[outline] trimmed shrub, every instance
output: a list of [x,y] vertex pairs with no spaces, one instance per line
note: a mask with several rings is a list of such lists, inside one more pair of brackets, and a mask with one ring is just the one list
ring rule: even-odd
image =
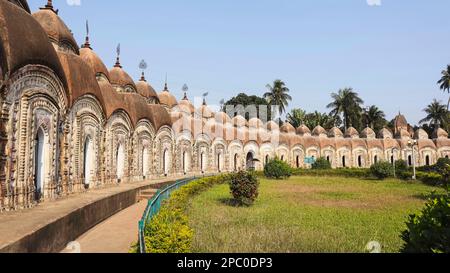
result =
[[411,253],[450,253],[450,195],[431,198],[420,214],[410,216],[409,222],[407,222],[407,230],[402,233],[401,238],[404,240],[405,244],[402,249],[402,252]]
[[257,198],[259,194],[258,190],[259,186],[259,182],[257,177],[255,173],[250,172],[240,171],[232,176],[230,183],[230,190],[232,195],[234,199],[240,203],[240,204],[248,206],[252,205]]
[[410,169],[409,168],[406,161],[402,160],[398,160],[396,161],[395,162],[395,168],[396,172],[400,174],[401,173],[406,172]]
[[383,161],[376,163],[371,166],[370,170],[373,176],[381,180],[385,179],[389,177],[393,176],[394,172],[393,165],[392,166],[389,162]]
[[[151,219],[145,228],[144,234],[146,249],[148,253],[186,253],[190,251],[193,235],[193,230],[189,227],[186,212],[189,206],[190,199],[195,195],[216,185],[225,183],[229,181],[231,176],[227,174],[219,176],[204,178],[191,182],[172,193],[169,199],[164,201],[159,212]],[[129,252],[135,253],[139,253],[139,246],[135,243]]]
[[265,165],[264,170],[264,174],[267,178],[278,179],[284,179],[289,178],[292,174],[292,168],[285,162],[276,158],[271,160]]
[[428,185],[433,186],[438,186],[442,185],[443,180],[443,176],[435,172],[417,172],[416,175],[417,179]]
[[320,177],[329,176],[346,177],[359,178],[368,178],[372,177],[372,176],[369,169],[351,168],[341,168],[339,169],[320,170],[306,169],[297,169],[293,170],[293,175],[300,176],[316,176]]
[[328,170],[332,168],[331,163],[326,159],[322,157],[322,158],[317,159],[312,166],[312,169],[317,170]]
[[450,165],[450,159],[446,158],[440,158],[434,166],[434,170],[437,172],[441,173],[445,171]]
[[174,210],[166,208],[162,208],[158,214],[151,220],[145,231],[145,242],[147,253],[189,253],[194,231],[188,226],[188,219],[180,209]]

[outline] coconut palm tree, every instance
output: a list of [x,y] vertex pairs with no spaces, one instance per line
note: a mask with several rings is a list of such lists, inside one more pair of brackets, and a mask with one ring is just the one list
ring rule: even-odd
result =
[[[439,80],[437,84],[439,84],[442,91],[450,93],[450,65],[447,65],[447,69],[442,71],[441,73],[442,75],[441,79]],[[449,110],[450,104],[450,97],[449,100],[447,104],[447,110]]]
[[382,129],[387,123],[387,122],[385,118],[385,113],[376,106],[374,105],[369,107],[367,112],[365,114],[366,121],[368,126],[376,131],[378,131]]
[[364,102],[355,91],[351,88],[344,88],[346,89],[341,89],[336,93],[332,93],[331,95],[333,102],[326,106],[331,110],[330,116],[331,115],[335,117],[342,115],[343,116],[344,128],[345,130],[352,125],[355,126],[361,122],[361,114],[362,110],[361,106]]
[[287,120],[290,124],[296,128],[297,128],[305,122],[306,111],[305,111],[301,109],[292,109],[290,113],[287,116]]
[[275,80],[271,86],[270,84],[266,85],[266,88],[270,91],[266,93],[265,92],[264,97],[270,105],[273,105],[278,106],[280,115],[284,113],[289,103],[287,102],[292,101],[292,97],[288,94],[290,90],[286,87],[285,83],[281,80]]
[[420,124],[429,124],[429,126],[433,126],[435,129],[441,127],[446,128],[448,124],[449,118],[449,111],[447,110],[445,105],[435,99],[434,99],[432,103],[430,104],[423,110],[427,115],[425,118],[420,121]]

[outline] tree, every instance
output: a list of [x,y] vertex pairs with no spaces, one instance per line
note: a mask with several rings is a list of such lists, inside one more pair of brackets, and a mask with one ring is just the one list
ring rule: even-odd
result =
[[369,107],[368,111],[365,114],[365,118],[368,126],[377,132],[386,126],[388,122],[385,118],[385,113],[376,106],[374,105],[370,107]]
[[[223,110],[225,112],[227,112],[229,106],[235,107],[241,105],[245,107],[253,105],[256,106],[257,111],[256,116],[261,119],[265,119],[265,117],[262,117],[262,111],[261,107],[266,107],[267,117],[267,121],[270,121],[272,116],[271,110],[268,103],[266,99],[259,97],[255,95],[249,96],[245,93],[241,93],[224,103]],[[232,117],[238,114],[244,116],[248,120],[255,116],[250,116],[250,113],[243,113],[244,109],[235,109],[240,111],[233,113],[227,113]],[[266,122],[266,120],[263,121]]]
[[[442,71],[441,73],[442,75],[441,79],[437,82],[438,86],[439,84],[442,91],[450,93],[450,65],[447,65],[447,69]],[[449,110],[450,104],[450,97],[447,106],[447,110]]]
[[273,85],[268,84],[266,87],[270,91],[266,93],[265,92],[264,97],[270,105],[274,106],[278,106],[279,113],[280,115],[284,113],[285,113],[289,101],[292,101],[292,97],[288,94],[290,90],[286,87],[285,83],[281,80],[278,79],[273,82]]
[[359,97],[358,93],[354,92],[352,88],[344,88],[346,89],[341,89],[336,93],[332,93],[331,96],[333,100],[326,108],[332,109],[330,115],[336,117],[342,115],[344,124],[344,130],[348,129],[348,127],[352,126],[361,128],[361,116],[362,110],[361,105],[365,102]]
[[435,129],[441,127],[446,128],[448,124],[449,117],[449,113],[445,105],[441,104],[440,102],[435,99],[434,99],[432,103],[430,104],[423,110],[427,115],[425,118],[420,121],[420,124],[427,124]]
[[324,128],[329,129],[335,126],[339,126],[341,125],[341,121],[339,116],[335,117],[325,113],[321,113],[317,111],[313,112],[315,113],[310,113],[305,116],[305,125],[312,130],[313,129],[317,126],[320,126]]
[[305,111],[301,109],[292,109],[290,113],[287,116],[287,122],[288,122],[296,128],[305,123],[306,111]]

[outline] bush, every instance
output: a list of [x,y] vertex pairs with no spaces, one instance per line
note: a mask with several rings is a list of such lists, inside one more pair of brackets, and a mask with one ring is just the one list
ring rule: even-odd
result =
[[240,171],[232,176],[230,183],[230,189],[231,193],[235,200],[239,202],[240,204],[249,206],[254,203],[257,198],[259,194],[258,190],[259,186],[259,182],[257,177],[254,173],[250,172]]
[[316,176],[320,177],[327,176],[348,177],[357,178],[368,178],[372,177],[370,172],[371,171],[367,169],[353,168],[342,168],[338,169],[321,170],[305,169],[297,169],[293,171],[293,175],[302,176]]
[[381,180],[385,179],[389,177],[393,176],[394,171],[393,167],[389,162],[383,161],[381,162],[375,163],[375,164],[371,166],[370,170],[372,174],[372,175]]
[[331,164],[327,159],[323,158],[320,158],[316,160],[312,166],[312,169],[317,170],[328,170],[332,168]]
[[[185,213],[189,206],[189,202],[193,195],[195,195],[215,185],[222,184],[230,180],[230,175],[222,175],[220,176],[210,177],[197,180],[190,183],[173,192],[168,200],[164,201],[159,212],[151,219],[145,228],[144,236],[147,253],[183,253],[190,252],[191,245],[193,236],[193,232],[188,225],[188,219]],[[135,244],[129,252],[135,253],[139,253],[139,244]]]
[[409,168],[406,161],[402,160],[399,160],[395,161],[395,171],[400,174],[401,173],[406,172],[410,169]]
[[443,177],[443,176],[437,173],[433,172],[417,172],[416,175],[417,179],[428,185],[433,186],[438,186],[442,185]]
[[437,172],[441,173],[445,171],[450,165],[450,159],[446,158],[440,158],[434,166],[434,170]]
[[278,179],[284,179],[289,178],[292,174],[292,168],[285,162],[276,158],[271,160],[265,165],[264,170],[264,174],[267,178]]
[[408,223],[407,224],[407,230],[403,232],[401,236],[405,243],[402,249],[402,252],[411,253],[450,253],[450,195],[439,197],[435,197],[429,200],[422,212],[417,215],[411,215]]
[[164,207],[149,223],[145,230],[145,242],[147,253],[189,253],[194,231],[188,226],[188,219],[180,209],[172,210]]

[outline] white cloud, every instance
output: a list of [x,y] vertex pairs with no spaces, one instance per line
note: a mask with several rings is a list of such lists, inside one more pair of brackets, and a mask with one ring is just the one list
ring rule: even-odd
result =
[[371,6],[381,6],[382,2],[381,4],[381,0],[366,0],[368,5]]
[[81,4],[81,0],[66,0],[67,4],[70,6],[80,6]]

